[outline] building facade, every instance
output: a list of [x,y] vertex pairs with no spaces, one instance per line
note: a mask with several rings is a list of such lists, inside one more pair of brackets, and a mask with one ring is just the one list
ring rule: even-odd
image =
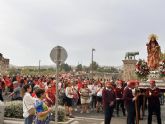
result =
[[137,77],[135,73],[135,67],[137,66],[135,66],[137,62],[137,60],[123,60],[123,65],[124,63],[123,70],[123,80],[126,81],[134,79],[137,79]]
[[3,54],[0,53],[0,73],[3,74],[8,70],[9,66],[9,62],[10,60],[6,58],[3,57]]

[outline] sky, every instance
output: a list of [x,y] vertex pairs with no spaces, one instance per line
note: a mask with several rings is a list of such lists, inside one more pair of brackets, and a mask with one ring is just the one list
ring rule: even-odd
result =
[[152,33],[157,34],[159,38],[158,41],[163,53],[165,50],[165,14],[164,16],[165,8],[165,0],[0,0],[0,51],[5,57],[10,59],[10,64],[20,66],[37,66],[41,59],[41,65],[53,65],[53,63],[50,59],[50,53],[51,49],[58,45],[62,46],[66,49],[68,56],[66,63],[73,65],[81,64],[88,65],[91,63],[91,58],[92,48],[97,49],[94,52],[94,59],[99,65],[114,66],[121,66],[126,52],[139,51],[140,55],[135,58],[147,59],[146,44],[148,41],[148,36]]

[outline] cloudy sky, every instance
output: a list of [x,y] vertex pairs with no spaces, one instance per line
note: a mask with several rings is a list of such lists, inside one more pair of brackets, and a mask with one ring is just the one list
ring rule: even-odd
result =
[[145,45],[148,40],[148,35],[155,32],[159,37],[158,41],[163,51],[165,51],[165,14],[164,16],[165,8],[165,0],[0,0],[0,52],[6,57],[11,59],[10,63],[14,65],[38,65],[38,61],[41,60],[41,65],[48,65],[53,64],[50,59],[49,55],[51,50],[54,46],[61,45],[67,50],[68,56],[67,63],[73,65],[80,63],[84,65],[89,65],[91,58],[91,49],[95,47],[94,58],[100,65],[116,65],[114,66],[122,65],[122,59],[124,59],[125,53],[129,51],[139,51],[140,55],[136,58],[146,59],[146,49]]

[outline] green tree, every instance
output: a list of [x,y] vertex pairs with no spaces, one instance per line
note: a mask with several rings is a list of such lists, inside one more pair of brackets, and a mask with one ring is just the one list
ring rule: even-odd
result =
[[82,64],[78,64],[76,68],[76,71],[82,71],[83,67]]
[[11,68],[7,70],[9,71],[8,72],[10,76],[14,75],[19,74],[21,73],[21,69]]
[[93,67],[91,62],[90,67],[90,69],[92,69],[92,67],[95,72],[97,70],[99,66],[97,62],[93,61]]
[[113,67],[108,68],[100,67],[96,70],[99,72],[103,72],[112,73],[118,73],[119,71],[117,68]]
[[165,60],[165,52],[161,54],[161,60]]
[[83,71],[84,71],[88,73],[90,72],[90,68],[86,66],[83,66]]
[[61,71],[63,71],[68,72],[72,70],[71,66],[70,66],[66,63],[64,64],[62,64],[61,67]]
[[114,67],[110,67],[112,68],[110,69],[112,73],[118,73],[118,69]]

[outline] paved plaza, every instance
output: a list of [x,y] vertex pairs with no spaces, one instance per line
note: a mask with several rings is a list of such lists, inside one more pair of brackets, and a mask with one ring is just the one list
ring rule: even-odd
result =
[[[75,124],[76,124],[76,122],[79,124],[104,124],[104,120],[103,117],[104,119],[103,113],[98,113],[92,112],[88,114],[84,113],[85,114],[75,113],[76,119],[75,117],[75,122],[76,120]],[[111,124],[126,124],[126,117],[121,116],[119,117],[114,116],[112,119]],[[161,106],[162,111],[161,109],[162,115],[161,113],[162,119],[162,124],[165,124],[165,105]],[[145,116],[144,119],[139,122],[139,124],[147,124],[147,116]],[[153,116],[153,123],[151,124],[157,124],[157,121],[155,116]],[[147,110],[146,113],[147,115]]]

